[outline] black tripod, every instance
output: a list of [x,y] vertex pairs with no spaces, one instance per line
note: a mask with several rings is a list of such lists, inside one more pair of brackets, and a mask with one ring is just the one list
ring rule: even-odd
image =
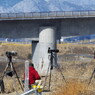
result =
[[89,85],[90,85],[91,82],[93,77],[95,77],[94,73],[95,75],[95,67],[89,80],[88,86]]
[[[51,50],[49,47],[48,49],[48,53],[50,53],[49,57],[50,63],[49,62],[47,73],[45,78],[45,84],[47,79],[48,75],[48,72],[50,72],[49,77],[49,90],[50,92],[51,80],[52,72],[53,68],[53,65],[54,61],[53,63],[54,55],[53,53],[56,52],[56,53],[60,51],[58,50]],[[64,81],[66,82],[65,78],[58,64],[56,64],[61,74]],[[43,89],[45,86],[45,85],[44,83]]]
[[[16,77],[19,83],[22,90],[23,90],[23,87],[20,81],[16,71],[13,64],[12,60],[12,56],[14,56],[9,52],[8,54],[6,53],[8,60],[9,61],[6,66],[1,78],[2,78],[3,81],[4,76],[7,75],[11,77],[14,75],[16,75]],[[9,71],[9,69],[10,69],[10,70]]]

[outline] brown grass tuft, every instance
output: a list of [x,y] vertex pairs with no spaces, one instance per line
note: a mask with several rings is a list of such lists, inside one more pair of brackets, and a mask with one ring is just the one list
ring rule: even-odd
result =
[[6,93],[11,93],[15,91],[19,91],[21,89],[19,84],[17,78],[9,77],[4,77],[3,82],[4,80],[5,92]]
[[83,83],[79,82],[81,81],[72,80],[68,82],[65,87],[60,87],[60,88],[58,92],[53,94],[54,95],[86,95],[88,89],[87,86],[88,88],[87,84]]

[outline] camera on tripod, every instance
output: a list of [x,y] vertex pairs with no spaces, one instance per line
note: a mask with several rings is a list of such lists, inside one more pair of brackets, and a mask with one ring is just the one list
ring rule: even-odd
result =
[[48,53],[52,54],[50,56],[50,58],[51,70],[53,69],[53,62],[54,54],[52,53],[58,53],[60,51],[57,49],[50,49],[50,46],[48,49]]
[[12,62],[12,58],[13,56],[17,56],[17,52],[13,51],[9,52],[11,51],[7,51],[6,54],[7,58],[8,56],[9,63]]
[[9,52],[11,51],[7,51],[6,54],[7,57],[12,56],[17,56],[17,52],[13,51]]
[[50,49],[50,46],[48,49],[48,53],[54,53],[52,52],[58,53],[60,51],[57,49]]

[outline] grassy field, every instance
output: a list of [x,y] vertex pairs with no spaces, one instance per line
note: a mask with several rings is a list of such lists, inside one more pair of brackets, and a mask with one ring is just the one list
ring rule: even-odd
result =
[[[58,44],[57,47],[58,48],[60,52],[58,54],[58,64],[62,72],[63,73],[61,75],[60,70],[57,68],[56,67],[53,71],[52,69],[51,86],[51,93],[48,94],[48,93],[45,95],[49,94],[48,95],[52,94],[50,95],[95,95],[95,80],[93,76],[91,83],[88,86],[89,80],[93,71],[95,67],[95,59],[92,57],[94,56],[93,54],[95,50],[95,45],[89,44],[72,44],[68,43],[66,44]],[[18,54],[17,58],[22,59],[29,59],[29,57],[31,53],[31,45],[27,45],[13,44],[4,44],[0,46],[0,56],[5,56],[5,52],[8,51],[16,51]],[[8,92],[12,92],[16,89],[20,89],[19,85],[18,88],[14,88],[13,81],[14,80],[9,81],[8,80],[8,79],[10,80],[10,78],[6,79],[5,77],[5,82],[7,83],[8,87],[6,86],[6,90]],[[17,63],[19,64],[14,64],[16,69],[19,74],[20,78],[21,78],[24,71],[24,64],[22,63]],[[2,64],[4,63],[1,63],[0,70],[2,71],[1,69],[5,67],[6,66]],[[65,78],[66,82],[65,84],[65,81],[63,79],[62,75],[63,74]],[[47,84],[47,88],[48,90],[48,86]],[[12,89],[7,89],[8,88],[10,88]],[[7,82],[8,81],[8,84]]]
[[6,53],[5,55],[6,51],[13,51],[17,52],[17,57],[21,59],[28,59],[28,58],[31,53],[31,45],[29,44],[20,44],[8,43],[4,43],[0,45],[0,56],[6,56]]

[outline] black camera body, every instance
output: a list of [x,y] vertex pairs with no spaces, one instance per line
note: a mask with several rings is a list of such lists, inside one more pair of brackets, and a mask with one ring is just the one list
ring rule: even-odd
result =
[[8,57],[13,56],[17,56],[17,52],[13,51],[9,52],[8,50],[6,53],[7,58]]
[[48,48],[48,53],[54,53],[52,52],[58,53],[60,51],[57,49],[52,49]]

